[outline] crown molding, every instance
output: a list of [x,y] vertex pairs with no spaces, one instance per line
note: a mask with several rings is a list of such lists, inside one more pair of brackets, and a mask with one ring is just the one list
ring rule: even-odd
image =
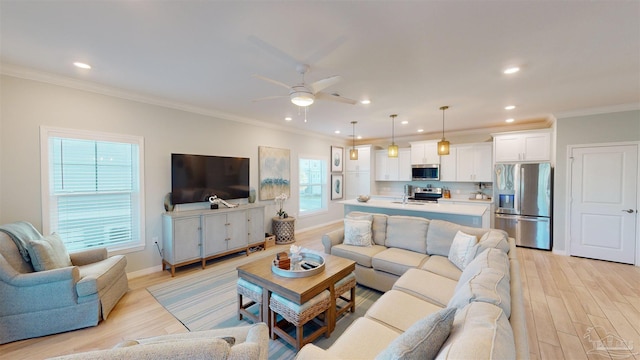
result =
[[291,133],[298,135],[309,136],[334,142],[338,139],[337,138],[308,131],[281,126],[259,121],[252,119],[239,116],[233,114],[173,101],[136,92],[108,86],[84,80],[80,80],[68,77],[37,70],[16,65],[4,63],[0,63],[0,74],[74,89],[123,99],[141,103],[163,107],[215,118],[230,121]]

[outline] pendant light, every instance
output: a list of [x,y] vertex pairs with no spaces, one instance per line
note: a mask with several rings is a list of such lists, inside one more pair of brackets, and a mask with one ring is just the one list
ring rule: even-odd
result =
[[349,156],[350,160],[358,160],[358,151],[355,147],[355,137],[356,139],[355,132],[355,124],[357,124],[357,121],[351,121],[351,123],[353,127],[353,133],[352,148],[350,151]]
[[438,155],[449,155],[450,151],[450,145],[449,141],[445,140],[444,133],[444,112],[450,107],[448,106],[443,106],[439,108],[441,109],[443,113],[443,126],[442,139],[437,144],[437,151]]
[[392,141],[391,145],[388,146],[388,157],[393,158],[397,158],[398,156],[398,146],[395,144],[394,139],[394,131],[395,119],[397,116],[397,114],[392,114],[390,116],[392,120]]

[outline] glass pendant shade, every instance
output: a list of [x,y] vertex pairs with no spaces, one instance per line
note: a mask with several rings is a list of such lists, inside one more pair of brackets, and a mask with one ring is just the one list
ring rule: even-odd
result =
[[449,155],[450,151],[450,143],[443,138],[442,140],[437,143],[437,151],[438,155]]
[[349,153],[349,156],[350,160],[358,160],[358,151],[355,147],[355,125],[357,122],[358,121],[353,121],[351,122],[353,129],[352,137],[353,135],[352,144],[352,148]]
[[398,147],[396,144],[392,144],[388,146],[388,157],[393,158],[397,158],[398,156]]
[[444,112],[450,107],[448,106],[443,106],[439,109],[443,111],[443,122],[442,139],[437,144],[437,151],[438,155],[449,155],[450,151],[450,145],[449,141],[445,140],[444,133]]
[[397,117],[397,114],[390,115],[391,119],[392,117],[392,141],[391,145],[388,146],[388,157],[391,158],[397,158],[398,156],[398,146],[395,144],[394,137],[395,118]]

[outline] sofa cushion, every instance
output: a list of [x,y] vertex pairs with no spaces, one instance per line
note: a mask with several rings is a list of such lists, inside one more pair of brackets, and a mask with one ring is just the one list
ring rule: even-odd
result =
[[364,216],[372,216],[372,235],[373,243],[379,245],[385,245],[387,223],[388,215],[384,214],[376,214],[363,212],[353,211],[346,215],[347,218],[361,218]]
[[[402,333],[376,321],[365,317],[360,317],[355,320],[335,341],[331,347],[327,350],[329,354],[342,359],[372,359],[381,352],[396,338]],[[324,355],[321,359],[325,359]]]
[[383,251],[387,249],[386,247],[378,245],[374,245],[369,247],[362,247],[350,245],[340,244],[332,247],[331,250],[331,255],[339,256],[345,258],[355,261],[359,265],[370,268],[372,267],[372,257],[378,253]]
[[429,256],[427,255],[407,250],[396,248],[389,248],[374,255],[372,259],[372,267],[376,270],[387,272],[399,276],[403,275],[408,269],[420,267],[423,262],[427,260]]
[[348,245],[361,246],[372,246],[372,221],[364,219],[354,219],[344,218],[344,244]]
[[396,330],[403,332],[410,328],[414,323],[423,318],[444,308],[445,307],[436,305],[409,294],[402,291],[392,289],[383,294],[369,309],[365,315],[367,318],[374,319]]
[[513,332],[509,322],[502,309],[491,304],[475,301],[456,313],[449,337],[440,350],[436,359],[516,359],[516,354]]
[[53,358],[57,360],[92,359],[98,360],[119,359],[139,359],[143,360],[162,359],[204,359],[218,359],[223,360],[228,358],[230,347],[226,341],[216,338],[206,339],[171,341],[149,345],[138,345],[125,347],[121,347],[107,350],[101,350],[69,355]]
[[418,269],[410,269],[397,280],[393,286],[393,290],[399,290],[427,301],[444,308],[454,295],[457,283],[456,281],[444,277],[430,272]]
[[503,251],[496,249],[486,249],[472,260],[467,266],[461,274],[459,280],[458,287],[467,282],[484,268],[492,268],[508,276],[510,267],[508,256]]
[[427,233],[429,226],[429,220],[422,218],[406,216],[392,216],[387,219],[387,234],[385,246],[404,249],[424,254],[426,253],[426,245]]
[[510,280],[508,275],[492,268],[483,268],[480,272],[475,275],[465,283],[458,284],[454,294],[448,304],[449,307],[456,307],[461,309],[472,302],[486,302],[501,307],[507,317],[509,317],[511,312],[510,287]]
[[456,309],[452,308],[445,308],[420,320],[413,325],[406,331],[392,342],[376,359],[402,360],[417,359],[422,359],[429,360],[434,359],[443,344],[449,335],[454,318]]
[[457,232],[458,231],[462,231],[468,234],[480,237],[489,230],[485,229],[465,226],[442,220],[434,220],[436,219],[430,221],[427,237],[427,253],[430,255],[435,255],[448,256],[451,244]]
[[478,238],[474,235],[467,234],[461,231],[458,231],[453,239],[448,256],[449,261],[462,270],[471,262],[476,255]]
[[436,255],[431,255],[422,265],[420,269],[431,272],[438,275],[457,281],[461,277],[462,272],[459,268],[449,261],[447,257]]
[[478,254],[485,250],[485,249],[492,248],[500,249],[506,253],[510,253],[510,247],[508,239],[508,235],[505,231],[497,229],[491,229],[480,237],[479,241]]
[[58,234],[54,233],[41,239],[33,239],[28,241],[29,248],[28,249],[32,264],[35,271],[43,271],[72,266],[71,260],[62,240]]

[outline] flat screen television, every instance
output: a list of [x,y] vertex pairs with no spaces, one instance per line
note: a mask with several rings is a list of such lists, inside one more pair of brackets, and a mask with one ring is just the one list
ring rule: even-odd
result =
[[172,204],[178,204],[206,202],[210,196],[215,195],[224,200],[245,198],[249,197],[249,158],[180,154],[171,154],[172,197]]

